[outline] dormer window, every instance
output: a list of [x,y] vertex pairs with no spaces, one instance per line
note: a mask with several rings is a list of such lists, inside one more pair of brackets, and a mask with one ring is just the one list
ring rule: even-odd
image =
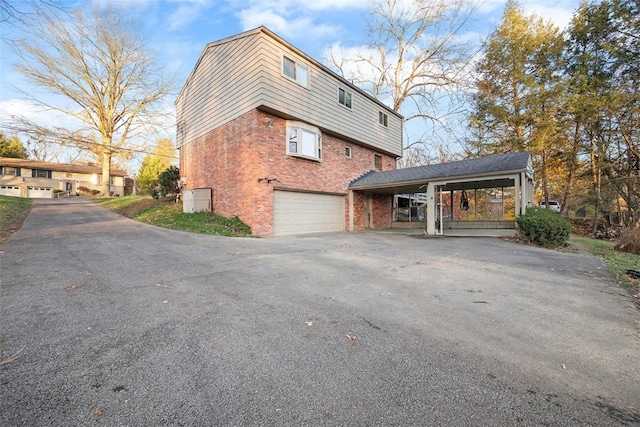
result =
[[286,56],[283,56],[283,66],[282,71],[285,76],[289,78],[294,80],[305,87],[309,87],[309,68],[305,66]]

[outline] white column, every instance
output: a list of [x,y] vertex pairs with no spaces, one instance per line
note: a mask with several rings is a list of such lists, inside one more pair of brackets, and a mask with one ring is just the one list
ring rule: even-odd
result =
[[431,181],[427,186],[427,234],[432,235],[436,234],[436,228],[435,224],[436,220],[436,208],[437,202],[435,192],[435,186]]
[[516,199],[514,204],[515,212],[515,217],[517,217],[524,213],[523,205],[525,197],[525,192],[524,187],[521,187],[522,174],[514,176],[514,196]]

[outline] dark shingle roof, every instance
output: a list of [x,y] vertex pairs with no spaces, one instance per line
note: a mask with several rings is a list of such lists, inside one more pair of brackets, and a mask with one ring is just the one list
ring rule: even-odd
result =
[[530,151],[520,152],[466,160],[387,171],[372,171],[352,181],[349,187],[356,190],[360,187],[366,187],[414,182],[425,182],[453,177],[477,177],[494,175],[505,172],[526,170],[530,157]]

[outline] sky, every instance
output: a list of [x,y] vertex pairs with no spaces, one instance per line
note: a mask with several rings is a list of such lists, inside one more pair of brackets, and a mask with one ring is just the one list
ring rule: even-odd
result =
[[[151,47],[166,58],[168,68],[174,70],[177,76],[177,91],[183,85],[207,43],[213,42],[262,25],[268,28],[307,54],[322,62],[328,46],[339,44],[343,46],[356,45],[364,39],[366,26],[366,13],[368,0],[111,0],[113,4],[126,8],[128,13],[141,23],[143,32],[150,38]],[[0,124],[13,114],[21,114],[31,118],[37,114],[42,121],[60,123],[61,119],[30,104],[18,89],[32,91],[14,68],[16,58],[4,41],[0,41]],[[479,43],[500,23],[506,0],[478,0],[478,8],[465,35],[471,43]],[[553,22],[562,29],[567,25],[580,0],[520,0],[519,4],[525,12]],[[86,1],[56,0],[65,7],[72,8],[86,3]],[[6,27],[1,30],[13,37],[21,35],[19,28]],[[166,100],[168,111],[172,108],[175,95]],[[173,137],[171,128],[168,134],[160,137]],[[8,0],[20,4],[24,0]],[[102,2],[109,0],[91,0]]]

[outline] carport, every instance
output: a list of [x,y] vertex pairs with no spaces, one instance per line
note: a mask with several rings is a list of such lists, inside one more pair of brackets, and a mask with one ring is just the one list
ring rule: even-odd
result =
[[[360,192],[366,195],[385,194],[403,194],[426,193],[426,211],[425,220],[420,226],[425,228],[427,234],[443,234],[445,229],[482,229],[515,228],[515,218],[525,212],[527,207],[533,206],[534,186],[534,177],[531,154],[527,151],[459,161],[387,171],[372,171],[351,182],[348,190],[355,193]],[[353,225],[353,217],[349,221]],[[350,212],[354,212],[351,205]]]

